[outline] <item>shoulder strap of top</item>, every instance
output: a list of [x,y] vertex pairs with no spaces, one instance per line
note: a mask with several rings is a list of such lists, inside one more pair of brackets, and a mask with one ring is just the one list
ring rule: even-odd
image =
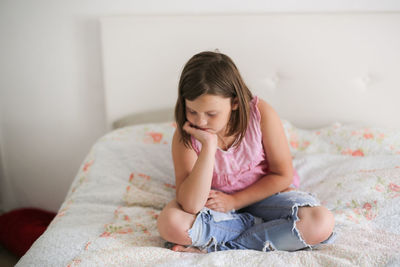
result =
[[261,118],[261,115],[258,108],[259,98],[256,96],[254,96],[252,100],[250,102],[251,111],[251,115],[255,120],[256,122],[260,122]]

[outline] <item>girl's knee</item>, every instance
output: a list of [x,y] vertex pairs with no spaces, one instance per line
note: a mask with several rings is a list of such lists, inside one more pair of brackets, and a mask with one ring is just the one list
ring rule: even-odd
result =
[[176,205],[170,203],[163,209],[159,216],[157,220],[157,224],[158,230],[162,238],[170,242],[171,242],[183,245],[191,245],[191,240],[188,234],[188,231],[193,223],[194,220],[193,215],[186,213],[182,210]]
[[327,240],[332,233],[334,228],[334,217],[332,213],[325,207],[321,206],[315,207],[301,207],[298,214],[300,221],[299,221],[301,230],[299,228],[301,235],[306,243],[311,245],[315,245]]
[[319,236],[318,237],[319,241],[318,243],[322,242],[328,239],[331,234],[332,234],[334,227],[335,222],[334,221],[334,217],[331,211],[329,211],[326,207],[320,206],[322,207],[315,207],[318,208],[314,210],[314,218],[316,226],[321,231],[318,231]]

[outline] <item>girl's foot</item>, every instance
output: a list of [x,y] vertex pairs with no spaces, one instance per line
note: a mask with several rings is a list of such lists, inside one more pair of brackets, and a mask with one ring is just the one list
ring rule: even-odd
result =
[[203,251],[197,248],[193,247],[187,247],[180,245],[174,245],[171,249],[176,252],[183,252],[200,253],[208,253],[205,251]]

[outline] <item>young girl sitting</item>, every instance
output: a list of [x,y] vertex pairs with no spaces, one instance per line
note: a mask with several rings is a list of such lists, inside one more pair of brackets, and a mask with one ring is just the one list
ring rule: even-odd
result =
[[172,140],[172,153],[176,178],[176,198],[165,207],[158,218],[158,229],[162,238],[177,245],[173,246],[174,251],[206,252],[235,249],[251,249],[263,251],[280,250],[293,251],[305,248],[312,248],[320,244],[333,242],[334,217],[328,209],[320,205],[318,200],[310,194],[295,190],[291,187],[295,177],[288,143],[280,119],[274,110],[268,103],[252,94],[245,84],[232,60],[226,55],[216,52],[203,52],[193,56],[186,64],[180,77],[178,97],[175,110],[177,129]]

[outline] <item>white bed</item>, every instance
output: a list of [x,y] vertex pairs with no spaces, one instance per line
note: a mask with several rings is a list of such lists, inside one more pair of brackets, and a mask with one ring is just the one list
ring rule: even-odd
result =
[[[145,15],[101,18],[103,58],[107,121],[110,132],[96,142],[83,162],[62,206],[47,230],[34,244],[16,266],[255,266],[259,265],[286,266],[400,266],[400,110],[398,102],[400,98],[400,13],[332,14],[292,14],[165,16]],[[162,208],[174,195],[174,178],[170,148],[174,127],[171,110],[175,102],[179,74],[185,62],[195,53],[217,48],[235,61],[251,90],[274,106],[282,118],[293,157],[293,162],[301,179],[301,189],[314,193],[335,214],[337,238],[336,243],[317,250],[292,252],[227,251],[205,254],[179,253],[163,248],[164,243],[156,230],[156,219]]]

